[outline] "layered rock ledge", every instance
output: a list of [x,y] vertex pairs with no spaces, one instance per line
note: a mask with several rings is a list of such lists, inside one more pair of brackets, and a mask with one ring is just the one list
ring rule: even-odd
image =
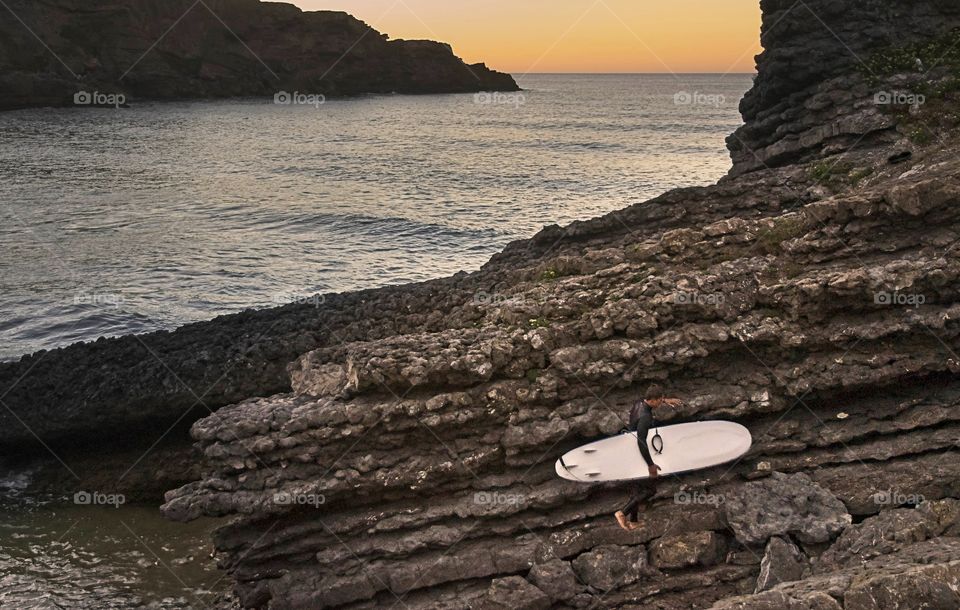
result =
[[[593,230],[613,218],[578,225],[580,233],[520,266],[514,247],[491,264],[509,260],[510,278],[480,288],[501,298],[464,301],[444,318],[473,320],[457,328],[417,331],[318,348],[290,363],[291,392],[223,408],[192,427],[205,468],[204,478],[169,494],[163,511],[172,519],[236,515],[214,541],[245,606],[375,608],[396,603],[417,608],[523,607],[724,607],[767,608],[773,599],[799,600],[794,607],[865,608],[864,596],[922,577],[932,584],[913,595],[935,600],[956,583],[954,536],[960,469],[953,455],[959,437],[960,315],[960,163],[949,150],[918,150],[911,164],[889,165],[890,147],[848,151],[843,160],[876,171],[857,184],[817,185],[811,165],[758,171],[709,189],[676,192],[617,213],[620,231]],[[584,486],[557,479],[552,462],[566,450],[621,428],[635,393],[652,381],[665,382],[690,405],[665,415],[668,422],[725,417],[748,425],[755,437],[755,449],[741,462],[685,477],[666,479],[639,532],[624,534],[610,516],[628,491],[618,486]],[[868,526],[896,515],[913,534],[890,540]],[[908,558],[907,543],[937,543],[933,567]],[[689,216],[720,215],[699,223]]]
[[[102,342],[34,356],[0,371],[15,387],[0,411],[3,446],[35,452],[25,422],[58,447],[69,439],[113,435],[190,422],[197,452],[188,483],[167,494],[163,512],[172,519],[230,516],[213,541],[242,606],[278,608],[774,608],[847,610],[960,606],[960,463],[955,459],[960,430],[960,161],[957,156],[960,61],[953,53],[954,2],[841,3],[813,0],[799,3],[765,2],[765,47],[757,82],[744,107],[747,123],[732,146],[733,175],[710,188],[681,189],[594,220],[546,229],[532,239],[513,244],[478,272],[418,285],[329,297],[324,307],[246,313],[170,333]],[[742,422],[754,435],[754,449],[734,464],[665,480],[638,530],[627,534],[610,517],[630,491],[615,485],[581,485],[557,479],[552,462],[567,449],[619,430],[637,393],[656,380],[690,403],[661,415],[665,422],[720,418]],[[811,41],[837,50],[836,36],[863,34],[850,45],[876,73],[798,44],[821,23]],[[877,89],[925,92],[924,103],[877,103]],[[147,464],[137,480],[148,481],[159,465]],[[900,46],[889,46],[899,27],[906,34]]]
[[331,11],[305,12],[292,5],[254,0],[139,0],[120,2],[113,0],[10,0],[4,4],[0,28],[0,110],[25,107],[71,105],[77,93],[125,94],[126,99],[184,99],[247,96],[273,96],[281,92],[333,96],[373,93],[445,93],[519,89],[512,77],[479,64],[469,65],[457,58],[448,44],[417,40],[393,40],[346,13]]
[[745,124],[727,139],[734,163],[732,174],[804,161],[876,140],[897,122],[890,117],[890,104],[878,104],[874,102],[933,93],[927,83],[956,73],[960,20],[960,4],[947,0],[839,0],[832,2],[797,2],[793,0],[761,0],[764,15],[761,39],[765,50],[757,59],[761,77],[740,103]]

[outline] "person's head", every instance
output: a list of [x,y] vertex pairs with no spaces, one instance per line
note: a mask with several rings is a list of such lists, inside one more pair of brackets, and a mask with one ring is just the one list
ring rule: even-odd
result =
[[657,384],[652,384],[647,390],[644,396],[645,401],[653,406],[658,406],[661,402],[665,395],[663,388]]

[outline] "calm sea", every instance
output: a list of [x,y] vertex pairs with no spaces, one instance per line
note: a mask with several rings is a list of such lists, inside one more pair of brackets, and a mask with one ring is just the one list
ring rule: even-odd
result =
[[[0,359],[98,337],[168,328],[251,307],[265,307],[313,294],[421,280],[477,268],[511,240],[530,236],[543,225],[585,219],[644,200],[673,187],[708,184],[725,174],[729,163],[723,139],[741,123],[736,104],[752,82],[749,75],[531,75],[520,79],[524,93],[498,96],[384,96],[329,101],[321,105],[274,105],[271,100],[144,104],[121,110],[49,109],[0,113]],[[154,507],[80,507],[65,497],[40,503],[17,497],[30,473],[0,475],[0,607],[201,608],[226,586],[209,555],[209,524],[182,525],[163,521]]]
[[509,241],[530,236],[544,225],[585,219],[641,201],[674,187],[709,184],[724,175],[730,165],[723,139],[741,123],[737,103],[752,82],[751,75],[531,75],[519,78],[523,93],[495,95],[378,96],[311,104],[278,105],[269,100],[137,104],[130,109],[45,109],[0,113],[0,359],[99,337],[171,328],[247,308],[282,304],[307,295],[415,281],[476,269]]

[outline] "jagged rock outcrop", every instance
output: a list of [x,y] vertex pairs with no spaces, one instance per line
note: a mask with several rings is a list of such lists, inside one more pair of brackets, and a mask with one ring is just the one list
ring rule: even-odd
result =
[[[482,314],[470,327],[360,341],[312,351],[291,365],[294,392],[226,407],[193,428],[207,470],[204,478],[168,495],[165,513],[175,519],[234,514],[242,518],[220,530],[216,543],[246,605],[280,607],[379,607],[397,596],[415,607],[483,608],[509,588],[526,599],[563,605],[702,607],[756,590],[769,539],[794,537],[810,562],[811,582],[819,583],[822,565],[844,575],[853,564],[832,559],[847,551],[853,517],[958,496],[960,467],[950,456],[958,440],[960,271],[956,256],[960,213],[960,163],[950,151],[917,149],[914,164],[887,165],[890,149],[881,147],[849,154],[848,162],[876,170],[869,180],[828,189],[812,181],[806,165],[756,172],[714,188],[684,193],[692,210],[741,210],[738,214],[682,229],[635,221],[667,211],[662,199],[621,212],[621,232],[587,231],[528,263],[506,283],[482,287],[509,298],[461,304]],[[556,479],[552,465],[556,456],[588,439],[618,431],[638,389],[662,379],[690,402],[664,419],[733,418],[751,428],[757,442],[743,461],[685,478],[665,480],[642,529],[626,535],[610,517],[627,490],[613,486],[582,486]],[[851,599],[883,585],[850,572],[840,584]],[[580,589],[567,582],[557,593],[543,583],[546,564],[559,573],[571,568]],[[891,563],[871,576],[921,568],[867,553],[863,560]],[[788,595],[830,607],[821,589],[798,588]],[[757,605],[786,594],[785,582],[750,599]],[[927,573],[933,600],[952,571]],[[758,193],[767,206],[748,206],[742,192]],[[931,527],[928,539],[946,539],[944,532]],[[794,186],[759,190],[765,183]]]
[[892,140],[891,132],[899,125],[907,132],[919,129],[918,138],[930,128],[892,117],[897,105],[902,110],[937,90],[931,83],[950,83],[957,74],[959,33],[950,29],[960,27],[960,5],[950,0],[846,0],[807,2],[788,0],[762,0],[763,24],[761,39],[765,50],[757,59],[760,76],[740,104],[745,124],[727,139],[734,163],[732,174],[828,156],[859,145]]
[[781,583],[799,580],[803,577],[806,566],[806,557],[797,546],[787,539],[779,537],[773,537],[768,543],[760,567],[760,572],[757,582],[756,593],[766,591]]
[[877,557],[894,553],[909,545],[942,536],[955,538],[960,532],[960,503],[953,498],[939,501],[922,503],[916,508],[891,509],[869,518],[858,524],[847,528],[831,547],[819,559],[816,569],[820,574],[843,568],[860,566]]
[[509,75],[490,70],[482,64],[468,65],[455,56],[449,45],[428,41],[391,40],[346,13],[330,11],[304,12],[292,5],[254,0],[140,0],[120,2],[115,0],[9,0],[4,6],[4,17],[0,22],[0,110],[32,106],[73,104],[76,92],[123,93],[127,99],[142,98],[160,99],[274,95],[281,92],[329,96],[398,92],[403,93],[468,92],[488,90],[516,91],[518,86]]
[[956,584],[960,578],[960,538],[951,537],[931,540],[903,547],[896,553],[883,555],[859,566],[833,571],[827,574],[780,585],[769,591],[750,596],[730,598],[712,606],[713,610],[771,610],[776,609],[845,610],[883,610],[895,608],[917,608],[946,609],[959,607],[960,599]]

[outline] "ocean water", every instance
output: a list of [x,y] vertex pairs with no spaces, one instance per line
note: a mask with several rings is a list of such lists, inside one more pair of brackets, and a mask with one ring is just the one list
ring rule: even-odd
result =
[[266,100],[134,104],[130,109],[42,109],[0,113],[0,360],[98,337],[166,329],[236,311],[285,303],[308,295],[416,281],[477,268],[510,241],[530,236],[544,225],[593,217],[653,197],[673,187],[709,184],[725,174],[730,164],[723,139],[742,122],[736,106],[752,82],[752,75],[531,75],[519,78],[523,93],[492,95],[380,96],[328,101],[321,105],[278,105]]
[[125,610],[134,608],[193,609],[209,608],[218,597],[230,589],[230,579],[216,568],[211,538],[216,522],[203,520],[187,524],[177,524],[164,520],[154,506],[80,506],[64,501],[43,501],[8,497],[0,474],[0,518],[0,609],[74,609]]
[[[709,184],[725,174],[730,164],[723,139],[740,124],[737,102],[751,84],[750,75],[531,75],[519,79],[526,91],[510,95],[377,96],[307,105],[276,105],[269,100],[137,104],[130,109],[45,109],[0,113],[0,360],[102,336],[166,329],[251,307],[268,307],[314,294],[421,280],[477,268],[511,240],[528,237],[544,225],[585,219],[653,197],[672,187]],[[21,496],[30,473],[0,473],[0,607],[23,608],[206,607],[228,584],[210,556],[210,523],[176,524],[163,521],[154,507],[76,505],[69,497],[40,500]]]

